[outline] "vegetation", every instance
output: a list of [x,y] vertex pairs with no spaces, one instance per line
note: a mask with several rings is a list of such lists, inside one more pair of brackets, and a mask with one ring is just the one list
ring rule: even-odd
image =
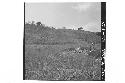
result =
[[84,28],[81,27],[79,28],[78,29],[78,30],[82,30]]
[[[28,80],[73,80],[79,81],[80,80],[101,80],[101,46],[100,48],[101,42],[101,37],[97,35],[97,33],[79,30],[59,29],[55,29],[54,27],[50,28],[51,27],[46,26],[40,22],[37,22],[35,25],[33,21],[30,25],[30,23],[26,23],[25,26],[25,79]],[[93,42],[93,46],[92,44]]]

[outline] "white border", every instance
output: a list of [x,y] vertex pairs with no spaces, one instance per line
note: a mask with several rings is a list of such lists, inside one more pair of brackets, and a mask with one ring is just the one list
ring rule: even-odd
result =
[[[23,78],[23,39],[24,19],[24,10],[23,6],[24,2],[58,2],[63,2],[68,1],[66,0],[31,0],[33,1],[29,0],[24,1],[22,0],[2,0],[0,3],[0,11],[1,9],[0,18],[1,24],[0,29],[1,27],[0,34],[0,39],[1,37],[0,44],[0,56],[1,54],[0,61],[0,82],[3,83],[29,83],[50,82],[48,81],[26,81],[22,80]],[[124,34],[125,36],[124,27],[125,27],[124,24],[125,24],[124,19],[125,14],[124,9],[125,4],[124,1],[120,0],[121,1],[115,0],[108,0],[110,1],[104,0],[81,0],[77,0],[78,1],[77,2],[81,1],[80,2],[86,1],[85,2],[103,2],[107,1],[107,18],[106,23],[107,21],[106,34],[107,32],[106,37],[106,81],[96,81],[94,82],[102,83],[106,82],[107,83],[124,83],[125,79],[124,77],[125,71],[124,73],[125,68],[124,66],[125,60],[124,45],[125,47]],[[91,83],[94,81],[73,81],[76,82],[86,82]],[[68,0],[69,3],[71,1],[76,1],[76,0]],[[50,83],[55,82],[59,82],[57,81],[53,81]],[[64,81],[67,82],[72,82],[70,81]],[[63,81],[58,81],[61,82],[65,82]]]

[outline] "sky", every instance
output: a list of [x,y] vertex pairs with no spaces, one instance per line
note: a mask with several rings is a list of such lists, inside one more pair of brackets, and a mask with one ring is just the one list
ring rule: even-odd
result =
[[52,26],[56,28],[60,28],[65,27],[68,29],[79,29],[77,28],[82,27],[85,29],[83,30],[95,32],[101,31],[101,3],[99,2],[67,2],[69,3],[65,2],[61,2],[63,3],[26,3],[25,6],[25,20],[26,22],[31,21],[36,21],[34,22],[42,21],[40,22],[48,26]]

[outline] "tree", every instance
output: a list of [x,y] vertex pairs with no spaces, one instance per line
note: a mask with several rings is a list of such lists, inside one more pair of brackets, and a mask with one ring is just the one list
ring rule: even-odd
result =
[[50,28],[54,29],[56,28],[52,27]]
[[62,27],[62,29],[66,29],[66,27]]
[[35,21],[32,21],[31,24],[34,25],[35,23]]
[[79,28],[78,29],[78,30],[82,30],[84,28],[81,27]]
[[42,22],[37,22],[37,24],[36,22],[37,26],[43,25],[40,23]]

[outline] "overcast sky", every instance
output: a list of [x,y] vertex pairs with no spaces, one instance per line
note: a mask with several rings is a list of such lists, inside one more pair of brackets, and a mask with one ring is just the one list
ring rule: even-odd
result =
[[26,22],[31,21],[36,21],[34,22],[40,21],[44,24],[48,26],[52,26],[56,28],[61,28],[65,26],[67,28],[71,28],[78,29],[76,28],[83,26],[85,30],[90,31],[95,31],[93,32],[101,31],[101,4],[99,1],[98,3],[96,2],[86,3],[88,2],[82,2],[76,3],[70,2],[72,3],[26,3],[25,6],[25,20]]

